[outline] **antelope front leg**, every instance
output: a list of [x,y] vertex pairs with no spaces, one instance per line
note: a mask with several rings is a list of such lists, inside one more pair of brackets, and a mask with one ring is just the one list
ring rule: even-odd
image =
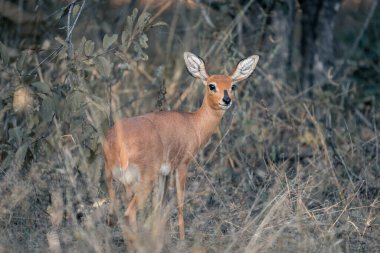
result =
[[107,168],[105,173],[106,175],[106,180],[107,188],[110,199],[109,212],[108,212],[106,221],[109,226],[111,226],[115,224],[116,222],[116,218],[114,213],[115,209],[115,193],[113,188],[112,177],[112,172],[108,169]]
[[185,187],[187,171],[187,166],[183,166],[177,169],[176,172],[176,188],[177,192],[178,210],[178,220],[179,226],[180,240],[184,240],[185,239],[184,220],[183,215],[184,201]]
[[125,211],[124,215],[126,222],[127,226],[128,226],[134,231],[132,232],[136,232],[137,228],[136,217],[136,207],[137,197],[138,196],[134,195],[131,201],[128,206],[127,210]]

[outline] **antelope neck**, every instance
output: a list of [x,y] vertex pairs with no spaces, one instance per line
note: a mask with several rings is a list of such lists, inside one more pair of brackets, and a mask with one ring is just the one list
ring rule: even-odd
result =
[[213,110],[208,104],[207,100],[206,95],[201,106],[197,111],[191,113],[190,121],[194,127],[197,134],[200,147],[203,147],[207,142],[219,124],[224,114],[225,110]]

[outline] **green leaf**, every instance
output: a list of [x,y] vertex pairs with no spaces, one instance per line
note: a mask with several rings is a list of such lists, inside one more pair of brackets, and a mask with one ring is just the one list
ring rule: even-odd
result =
[[59,60],[63,60],[67,59],[67,54],[66,50],[60,50],[58,54],[57,60],[58,59]]
[[136,24],[136,29],[139,33],[143,32],[143,31],[149,22],[151,17],[151,14],[147,12],[143,12],[139,17]]
[[277,156],[276,147],[273,145],[271,148],[270,156],[272,161],[276,161]]
[[11,143],[15,141],[18,144],[16,145],[21,145],[24,135],[24,129],[20,127],[16,127],[9,129],[8,133],[9,137],[9,138],[8,142]]
[[124,45],[128,37],[128,33],[125,31],[123,31],[122,34],[121,41],[123,45]]
[[24,144],[20,146],[17,150],[15,154],[15,160],[18,162],[23,163],[25,159],[26,153],[28,148],[28,144]]
[[3,171],[10,166],[13,159],[13,156],[11,155],[7,155],[9,156],[6,156],[4,160],[1,163],[0,167],[0,171]]
[[71,113],[76,112],[82,108],[85,103],[86,99],[85,93],[78,91],[73,91],[67,99],[67,102],[70,103],[69,106]]
[[106,34],[103,39],[103,49],[106,50],[114,43],[117,41],[118,37],[118,35],[116,34],[112,34],[114,35],[109,36]]
[[59,44],[60,44],[64,46],[65,47],[67,47],[67,42],[65,41],[61,38],[57,36],[54,38]]
[[78,56],[82,57],[83,55],[84,50],[84,46],[87,40],[85,36],[83,36],[80,44],[79,45],[78,50],[77,48],[77,52]]
[[7,51],[7,47],[2,43],[0,41],[0,59],[2,59],[4,65],[7,66],[9,62],[9,56]]
[[76,90],[71,91],[66,98],[64,107],[63,108],[60,112],[58,112],[63,121],[68,122],[73,123],[73,118],[77,117],[80,113],[82,110],[80,109],[84,106],[85,100],[85,95],[83,92]]
[[144,53],[144,52],[141,47],[140,44],[137,43],[133,43],[133,48],[136,53],[136,60],[141,60],[145,61],[148,60],[148,55]]
[[104,77],[109,77],[111,72],[112,66],[110,62],[104,57],[102,56],[100,56],[96,58],[95,63],[96,67],[100,74]]
[[52,118],[55,112],[55,104],[53,100],[50,96],[46,96],[43,100],[41,105],[40,108],[39,113],[41,120],[47,122],[51,121]]
[[133,21],[136,19],[138,13],[138,9],[136,8],[134,8],[131,16],[130,16]]
[[19,73],[21,73],[23,69],[24,64],[26,57],[29,54],[25,51],[23,51],[20,56],[17,60],[16,64],[16,68]]
[[72,11],[73,16],[76,16],[78,14],[81,7],[80,5],[74,5],[73,12]]
[[146,34],[144,32],[139,38],[139,42],[142,48],[148,48],[148,43],[147,45],[148,38]]
[[84,47],[84,51],[86,56],[92,56],[92,55],[94,51],[94,45],[95,45],[93,41],[89,40],[85,42]]
[[37,81],[39,82],[35,82],[31,83],[31,86],[35,88],[37,92],[38,92],[50,95],[51,94],[51,90],[49,85],[45,83],[41,82]]
[[126,39],[131,39],[133,30],[134,23],[138,13],[138,9],[135,8],[133,11],[132,15],[128,16],[127,19],[126,26],[122,34],[122,44],[123,44],[128,40]]

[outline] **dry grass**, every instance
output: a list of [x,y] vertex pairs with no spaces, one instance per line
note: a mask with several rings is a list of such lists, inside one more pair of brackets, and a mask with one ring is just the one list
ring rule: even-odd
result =
[[[266,16],[257,10],[257,16],[248,21],[246,11],[256,6],[248,0],[246,5],[233,6],[236,16],[223,15],[204,6],[193,10],[179,4],[168,8],[154,21],[163,20],[169,25],[143,30],[149,39],[147,48],[134,49],[132,40],[141,40],[141,31],[135,30],[136,35],[124,49],[118,47],[102,50],[103,38],[95,35],[119,33],[125,22],[116,20],[113,28],[111,15],[121,15],[117,10],[89,15],[102,5],[89,3],[76,25],[72,42],[75,50],[79,50],[83,34],[94,41],[96,56],[78,55],[72,60],[67,59],[67,46],[60,47],[54,59],[47,58],[61,42],[54,41],[54,36],[44,38],[50,51],[34,52],[28,51],[22,56],[19,48],[8,64],[1,65],[2,79],[0,117],[4,119],[0,132],[0,252],[126,252],[128,239],[134,241],[137,252],[380,252],[380,191],[379,134],[377,129],[380,118],[376,98],[373,104],[361,99],[353,78],[347,75],[336,85],[317,86],[307,91],[298,91],[296,60],[287,81],[279,64],[284,57],[280,40],[271,41],[269,31],[274,28],[266,25]],[[126,204],[124,194],[118,194],[119,226],[110,227],[105,224],[108,202],[103,174],[103,163],[99,140],[109,121],[109,88],[111,88],[113,116],[142,114],[159,108],[192,111],[200,105],[203,88],[185,72],[182,53],[188,49],[206,58],[212,72],[228,73],[243,55],[259,53],[261,57],[258,69],[250,79],[239,86],[238,101],[226,115],[217,133],[195,160],[187,179],[185,211],[186,241],[179,241],[176,215],[174,186],[169,187],[167,207],[156,212],[151,211],[151,202],[139,213],[140,231],[133,236],[123,224],[121,212]],[[19,57],[25,57],[21,75],[17,75]],[[112,66],[102,65],[99,55],[103,56]],[[130,15],[133,11],[125,7],[121,10]],[[145,55],[149,55],[149,60],[141,62]],[[66,35],[56,32],[64,40]]]

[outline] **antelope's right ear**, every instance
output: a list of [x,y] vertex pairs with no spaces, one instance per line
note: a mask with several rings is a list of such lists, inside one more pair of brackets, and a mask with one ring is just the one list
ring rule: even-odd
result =
[[203,60],[199,57],[194,54],[189,52],[185,52],[184,54],[184,58],[187,69],[193,77],[201,79],[202,81],[206,81],[206,80],[208,77],[208,75],[205,68],[205,64]]

